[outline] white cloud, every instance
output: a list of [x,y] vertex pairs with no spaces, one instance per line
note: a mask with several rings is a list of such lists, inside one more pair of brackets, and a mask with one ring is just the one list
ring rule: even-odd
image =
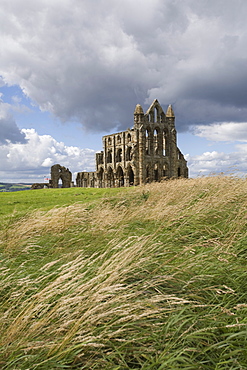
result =
[[247,159],[247,122],[222,122],[220,123],[214,123],[210,125],[201,125],[196,127],[192,127],[193,134],[202,138],[209,140],[209,145],[222,142],[226,145],[222,147],[228,151],[228,147],[232,147],[236,150],[228,153],[223,152],[219,152],[215,150],[211,152],[207,151],[200,155],[190,156],[192,155],[186,155],[190,170],[190,174],[192,177],[200,175],[207,175],[213,173],[217,173],[221,172],[226,173],[233,172],[247,175],[247,165],[246,167]]
[[1,156],[0,171],[1,181],[21,182],[43,182],[43,177],[46,177],[50,170],[51,165],[58,163],[69,168],[72,173],[85,170],[95,170],[95,151],[90,149],[82,149],[75,147],[68,147],[62,142],[57,142],[54,138],[49,135],[40,135],[33,129],[24,129],[20,131],[25,135],[26,142],[25,144],[17,143],[10,143],[0,146],[0,158]]
[[44,167],[51,167],[54,163],[52,159],[53,158],[47,157],[49,158],[44,158],[46,159],[42,162],[41,166]]
[[203,125],[199,126],[194,129],[194,134],[200,137],[203,137],[209,140],[218,142],[220,141],[235,142],[233,141],[247,142],[247,122],[223,122],[221,123],[216,123],[209,125]]
[[247,161],[247,145],[237,145],[236,148],[240,150],[230,153],[219,152],[215,151],[211,152],[204,152],[203,154],[194,156],[187,155],[185,156],[188,163],[189,169],[189,173],[190,177],[194,177],[198,176],[223,173],[226,174],[232,173],[238,175],[243,175],[247,176],[247,169],[246,165]]
[[239,152],[243,152],[243,153],[247,152],[247,144],[237,144],[236,147],[239,151]]

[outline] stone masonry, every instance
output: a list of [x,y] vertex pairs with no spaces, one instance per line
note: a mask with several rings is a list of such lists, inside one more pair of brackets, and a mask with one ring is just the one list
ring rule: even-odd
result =
[[62,186],[63,188],[67,188],[71,187],[72,181],[72,174],[69,170],[69,169],[64,167],[59,164],[56,164],[51,167],[51,177],[50,184],[49,184],[51,188],[58,188],[59,186],[59,180],[63,181],[62,182]]
[[[51,167],[51,178],[48,183],[36,183],[32,184],[31,189],[35,189],[54,188],[59,188],[60,186],[63,188],[69,188],[74,186],[73,182],[72,181],[72,174],[69,170],[69,169],[59,164],[56,164]],[[61,180],[61,186],[59,183]]]
[[171,105],[168,106],[166,113],[163,110],[156,98],[144,115],[141,105],[137,104],[134,113],[134,127],[125,131],[109,135],[103,136],[103,151],[96,153],[96,172],[78,172],[75,184],[79,187],[118,187],[144,184],[155,181],[159,182],[166,179],[183,177],[188,179],[188,170],[187,163],[183,155],[177,146],[177,133],[175,127],[175,116]]

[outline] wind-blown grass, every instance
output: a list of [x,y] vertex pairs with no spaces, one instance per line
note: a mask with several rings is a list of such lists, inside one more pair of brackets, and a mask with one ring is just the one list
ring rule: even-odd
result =
[[[91,199],[75,203],[66,201],[66,192],[71,189],[63,189],[64,205],[50,209],[40,207],[25,213],[23,203],[15,215],[15,222],[6,222],[12,216],[6,212],[1,232],[1,287],[0,291],[1,333],[1,350],[0,365],[4,369],[168,369],[247,369],[247,271],[246,267],[247,247],[246,209],[247,201],[247,180],[222,176],[187,180],[176,180],[114,192],[95,189]],[[83,189],[85,195],[91,189]]]

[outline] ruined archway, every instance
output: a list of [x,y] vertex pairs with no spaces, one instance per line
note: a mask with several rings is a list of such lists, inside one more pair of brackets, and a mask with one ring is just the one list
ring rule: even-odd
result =
[[58,164],[56,164],[51,167],[51,184],[52,188],[58,188],[59,186],[59,182],[61,179],[61,187],[63,188],[67,188],[71,187],[72,177],[72,175],[68,168],[65,168],[65,167]]
[[98,187],[101,188],[103,187],[103,183],[104,171],[102,167],[101,167],[99,172],[98,175]]
[[121,166],[120,165],[117,169],[116,175],[117,177],[117,185],[120,187],[124,186],[124,174],[123,170]]
[[154,169],[154,181],[157,181],[155,182],[159,181],[159,175],[158,166],[159,165],[155,164]]
[[120,147],[117,151],[116,158],[116,162],[121,162],[122,160],[122,150]]
[[113,171],[111,167],[109,167],[107,174],[107,179],[108,187],[114,187],[114,175]]
[[168,164],[164,164],[163,167],[163,177],[164,179],[168,177],[169,175],[169,169]]
[[108,150],[107,155],[107,163],[112,163],[112,150],[110,150],[112,149]]
[[131,161],[132,157],[131,159],[132,155],[131,156],[132,147],[130,146],[128,146],[126,152],[126,161]]
[[128,173],[127,171],[128,178],[129,186],[133,186],[134,184],[134,174],[133,170],[131,166],[128,167]]

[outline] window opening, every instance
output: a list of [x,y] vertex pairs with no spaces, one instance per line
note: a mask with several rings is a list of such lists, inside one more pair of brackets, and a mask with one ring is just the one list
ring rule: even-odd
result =
[[164,164],[163,169],[163,177],[167,177],[168,176],[168,172],[166,167]]
[[167,137],[167,133],[168,132],[164,131],[163,136],[163,154],[164,156],[168,156],[168,145],[167,141],[168,141]]
[[154,152],[157,156],[158,152],[158,132],[156,128],[154,131]]
[[131,147],[128,147],[126,153],[126,161],[131,161]]
[[112,150],[109,150],[107,154],[107,163],[112,163]]
[[146,154],[149,155],[150,153],[150,133],[147,129],[146,131]]
[[154,178],[156,182],[159,180],[158,173],[158,169],[155,169],[154,172]]
[[158,111],[156,107],[154,110],[154,122],[158,122]]
[[118,149],[116,157],[116,162],[121,162],[122,160],[122,149]]

